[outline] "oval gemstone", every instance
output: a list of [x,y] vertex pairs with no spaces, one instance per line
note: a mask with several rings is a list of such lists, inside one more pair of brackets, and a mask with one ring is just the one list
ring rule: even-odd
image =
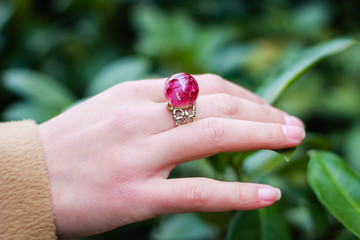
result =
[[164,93],[165,97],[170,104],[174,107],[179,108],[186,108],[192,105],[196,100],[198,95],[199,89],[198,84],[194,77],[189,74],[185,73],[176,73],[168,78],[165,84],[164,89]]

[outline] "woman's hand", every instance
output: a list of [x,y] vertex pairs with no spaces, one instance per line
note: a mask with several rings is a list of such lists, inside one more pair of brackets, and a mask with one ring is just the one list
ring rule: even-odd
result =
[[197,121],[175,128],[171,112],[167,110],[163,93],[165,79],[136,81],[120,84],[72,108],[60,115],[39,126],[47,164],[57,233],[61,237],[74,237],[100,233],[127,224],[165,214],[199,211],[221,211],[254,209],[271,205],[280,198],[280,191],[270,186],[258,184],[231,182],[224,182],[203,178],[166,179],[170,172],[178,164],[206,157],[221,152],[263,149],[277,149],[293,147],[301,143],[305,135],[303,125],[301,121],[267,104],[256,95],[215,75],[206,74],[196,76],[200,90],[197,102]]

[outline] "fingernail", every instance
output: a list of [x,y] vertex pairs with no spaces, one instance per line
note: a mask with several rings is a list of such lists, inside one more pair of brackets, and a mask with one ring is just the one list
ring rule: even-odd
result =
[[263,187],[265,188],[260,188],[258,191],[258,196],[261,201],[272,202],[280,200],[281,196],[281,192],[280,189],[271,187]]
[[304,125],[302,121],[296,117],[292,116],[285,116],[285,123],[288,125],[292,126],[296,126],[303,127],[304,129]]
[[284,134],[289,138],[295,140],[301,140],[305,138],[305,131],[302,127],[294,126],[290,126],[286,125],[282,127]]

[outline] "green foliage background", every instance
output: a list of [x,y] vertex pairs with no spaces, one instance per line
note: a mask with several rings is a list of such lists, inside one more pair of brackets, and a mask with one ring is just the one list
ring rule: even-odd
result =
[[[6,0],[0,2],[0,109],[2,121],[32,118],[40,123],[60,113],[72,105],[117,83],[149,77],[166,77],[175,72],[205,73],[209,72],[218,74],[253,91],[257,91],[270,100],[278,107],[305,120],[308,136],[292,155],[288,163],[278,154],[271,151],[261,151],[253,153],[227,153],[181,165],[172,172],[172,177],[203,176],[229,181],[250,181],[270,184],[282,188],[283,198],[273,207],[249,212],[197,213],[165,216],[119,228],[113,231],[84,239],[152,239],[156,240],[175,239],[261,239],[348,240],[360,237],[360,198],[358,193],[360,166],[360,48],[356,43],[347,45],[297,79],[298,75],[285,78],[285,86],[277,93],[273,84],[292,69],[308,70],[296,58],[320,60],[324,56],[316,57],[317,52],[311,47],[325,41],[325,52],[329,49],[330,40],[345,37],[355,39],[360,36],[360,2],[356,0],[339,1],[333,0],[266,0],[252,1],[230,0],[143,0],[57,0],[52,1]],[[310,149],[318,149],[310,153],[311,161],[308,167]]]

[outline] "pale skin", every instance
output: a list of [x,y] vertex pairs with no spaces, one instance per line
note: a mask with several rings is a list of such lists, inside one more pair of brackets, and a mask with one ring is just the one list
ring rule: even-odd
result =
[[90,235],[110,230],[120,226],[166,214],[200,211],[205,212],[213,212],[255,209],[271,205],[280,199],[280,190],[271,186],[251,183],[225,182],[204,178],[168,179],[169,173],[179,164],[213,155],[220,152],[244,151],[262,149],[279,149],[293,147],[301,143],[305,135],[303,123],[298,119],[269,105],[256,95],[216,75],[194,75],[201,89],[196,103],[197,109],[197,121],[175,128],[171,112],[166,109],[166,103],[163,93],[163,87],[166,79],[143,80],[119,84],[72,108],[39,126],[40,135],[43,145],[48,170],[57,236],[66,238]]

